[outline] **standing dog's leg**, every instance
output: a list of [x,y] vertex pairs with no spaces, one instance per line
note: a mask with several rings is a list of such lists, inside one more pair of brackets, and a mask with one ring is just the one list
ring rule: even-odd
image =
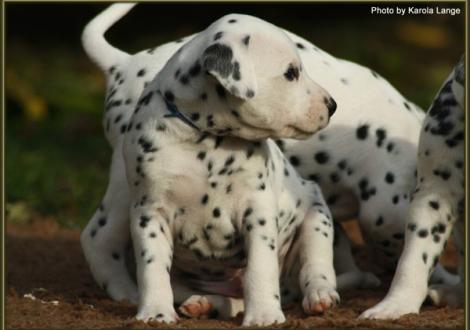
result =
[[299,283],[304,297],[302,305],[305,313],[310,314],[321,313],[339,301],[339,296],[336,290],[336,282],[335,271],[333,265],[333,242],[334,232],[332,219],[329,210],[318,192],[317,199],[311,208],[307,213],[306,217],[300,227],[299,244],[299,258],[300,266]]
[[114,300],[128,300],[134,303],[138,302],[138,294],[136,286],[130,277],[125,264],[125,250],[130,238],[129,227],[129,195],[121,149],[122,142],[117,144],[112,157],[109,184],[101,206],[95,213],[81,235],[81,243],[84,254],[96,282],[100,284]]
[[[464,136],[464,70],[462,60],[444,84],[433,104],[428,112],[421,131],[418,158],[418,183],[411,203],[405,239],[405,245],[390,289],[386,297],[377,305],[361,314],[362,318],[396,318],[408,313],[418,313],[427,292],[428,278],[437,263],[454,224],[457,220],[457,244],[461,258],[460,271],[463,275],[463,244],[458,235],[463,234],[464,200],[464,177],[463,168],[464,146],[463,142]],[[436,303],[446,302],[456,305],[463,302],[463,280],[455,286],[444,285],[431,290],[430,294]]]
[[427,294],[429,276],[436,265],[444,245],[450,234],[451,226],[447,217],[456,209],[449,197],[432,190],[424,189],[415,195],[410,210],[410,221],[407,226],[407,231],[404,248],[389,292],[382,302],[365,312],[361,317],[374,318],[395,318],[408,313],[418,313],[421,305]]

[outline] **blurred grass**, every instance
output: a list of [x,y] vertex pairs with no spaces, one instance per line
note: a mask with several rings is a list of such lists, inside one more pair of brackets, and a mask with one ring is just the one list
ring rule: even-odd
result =
[[[86,57],[80,47],[78,35],[71,36],[67,43],[49,36],[45,44],[13,33],[6,41],[6,106],[5,181],[7,217],[9,221],[26,222],[35,217],[54,217],[64,226],[81,227],[88,221],[102,197],[107,184],[110,149],[103,135],[101,124],[104,94],[104,82],[101,74]],[[460,56],[464,48],[463,19],[457,21],[447,17],[435,17],[431,20],[404,19],[332,19],[328,17],[313,22],[308,17],[294,21],[273,10],[270,17],[262,17],[301,35],[335,56],[357,62],[375,70],[388,80],[406,97],[426,109],[444,79]],[[195,27],[188,22],[179,24],[177,28],[162,32],[139,30],[137,37],[129,31],[135,21],[146,21],[134,14],[109,36],[111,41],[123,48],[136,51],[195,32]],[[203,23],[199,22],[198,29],[203,28]]]
[[[9,220],[19,222],[34,216],[55,216],[60,223],[69,226],[83,225],[99,203],[106,188],[108,160],[111,153],[102,133],[101,116],[104,82],[100,73],[96,71],[83,54],[76,54],[66,49],[50,47],[47,52],[37,52],[25,44],[9,44],[7,69],[12,73],[6,74],[7,96],[7,119],[6,126],[5,163],[6,209]],[[45,105],[46,111],[39,117],[28,108],[28,102],[14,92],[16,88],[25,88],[31,91],[26,96],[39,99]],[[15,80],[8,80],[15,75]]]

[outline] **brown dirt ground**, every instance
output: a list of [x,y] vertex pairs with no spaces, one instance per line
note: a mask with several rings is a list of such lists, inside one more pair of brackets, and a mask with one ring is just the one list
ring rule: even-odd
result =
[[[6,277],[5,324],[7,329],[30,328],[54,328],[58,329],[75,328],[141,328],[162,327],[156,323],[147,324],[133,320],[136,309],[132,304],[113,302],[95,285],[81,252],[78,231],[60,228],[52,221],[41,220],[25,226],[6,224]],[[322,316],[305,317],[299,305],[286,311],[287,322],[277,328],[344,328],[348,327],[361,328],[464,328],[464,309],[440,308],[425,305],[419,315],[409,315],[395,321],[360,321],[356,318],[362,311],[378,302],[384,295],[391,277],[386,275],[384,284],[378,289],[346,292],[341,295],[341,304]],[[233,328],[241,325],[241,314],[237,318],[228,321],[183,319],[171,328]],[[361,267],[378,272],[377,264],[372,261],[365,250],[359,246],[355,248]],[[456,262],[455,252],[450,243],[443,259],[445,266],[455,270]],[[356,242],[360,244],[360,236],[354,224],[350,222],[347,229]],[[36,300],[24,296],[32,293]]]

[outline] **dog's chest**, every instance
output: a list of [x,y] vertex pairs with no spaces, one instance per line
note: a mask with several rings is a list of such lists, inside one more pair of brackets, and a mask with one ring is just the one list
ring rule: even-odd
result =
[[243,197],[243,184],[237,179],[237,175],[223,176],[211,177],[201,177],[196,179],[184,180],[174,185],[170,193],[172,202],[176,205],[172,224],[174,244],[174,264],[177,269],[200,278],[212,280],[219,280],[226,279],[232,271],[227,271],[228,268],[238,269],[246,264],[243,240],[240,229],[237,224],[237,204]]
[[298,177],[290,164],[284,159],[274,143],[263,144],[253,143],[232,143],[229,138],[219,139],[207,139],[202,143],[185,146],[179,144],[175,146],[162,135],[158,139],[160,148],[154,160],[144,172],[155,177],[155,188],[161,191],[162,205],[172,233],[174,246],[174,263],[175,269],[206,279],[226,278],[236,269],[243,268],[246,264],[244,235],[247,231],[244,214],[248,208],[258,209],[261,205],[252,203],[252,195],[267,194],[276,200],[276,206],[270,207],[268,214],[258,215],[254,210],[250,220],[258,222],[261,217],[266,217],[263,226],[275,225],[276,233],[265,238],[267,246],[278,246],[278,255],[281,260],[288,251],[297,228],[304,218],[306,209],[312,203],[309,199],[309,185]]
[[[227,152],[225,148],[217,149],[221,146],[228,148],[228,141],[218,141],[215,149],[215,141],[206,141],[206,143],[175,151],[163,147],[157,164],[158,170],[158,186],[164,190],[162,203],[172,231],[175,250],[174,256],[176,265],[187,265],[197,263],[199,268],[213,269],[217,260],[221,260],[225,265],[230,258],[230,263],[237,265],[244,263],[243,242],[237,222],[241,205],[254,184],[256,175],[247,169],[256,165],[246,159],[246,154],[238,150]],[[211,265],[200,266],[209,260]]]

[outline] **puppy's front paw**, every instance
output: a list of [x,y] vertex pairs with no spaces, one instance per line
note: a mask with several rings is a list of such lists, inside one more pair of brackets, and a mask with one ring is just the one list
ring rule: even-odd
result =
[[280,306],[260,304],[257,304],[245,312],[243,321],[242,326],[267,326],[275,323],[279,324],[285,322],[285,317],[280,307]]
[[340,299],[339,295],[336,290],[330,287],[326,286],[321,286],[317,287],[313,287],[309,292],[305,294],[302,304],[305,313],[309,315],[319,314],[324,312],[328,309],[339,303]]
[[172,306],[157,306],[153,307],[146,306],[139,308],[137,316],[136,314],[136,319],[146,322],[153,321],[164,323],[174,323],[179,320],[177,314]]

